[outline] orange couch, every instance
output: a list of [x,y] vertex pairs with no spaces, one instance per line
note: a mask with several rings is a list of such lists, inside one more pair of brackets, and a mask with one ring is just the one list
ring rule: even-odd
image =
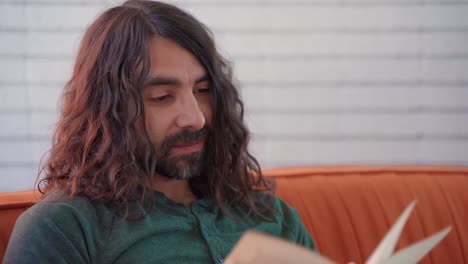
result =
[[[265,170],[266,175],[277,180],[277,194],[298,210],[305,225],[315,239],[319,251],[339,263],[345,263],[352,261],[363,263],[389,229],[398,216],[413,199],[417,199],[417,205],[404,229],[397,248],[409,245],[449,225],[453,227],[451,233],[427,256],[423,259],[422,263],[468,263],[468,167],[437,167],[433,166],[403,167],[388,166],[390,167],[302,167]],[[2,258],[13,226],[18,215],[34,203],[39,198],[36,191],[21,192],[0,194],[0,258]]]

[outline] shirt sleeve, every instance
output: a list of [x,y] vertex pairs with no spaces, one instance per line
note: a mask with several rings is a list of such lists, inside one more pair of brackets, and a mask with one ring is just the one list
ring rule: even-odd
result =
[[286,229],[290,231],[291,237],[289,240],[291,240],[297,244],[312,250],[317,251],[315,243],[304,224],[303,223],[301,218],[297,210],[291,206],[281,199],[277,198],[279,206],[276,208],[280,208],[280,211],[282,211],[283,221],[283,225],[284,223]]
[[298,229],[296,234],[297,240],[296,242],[301,245],[312,250],[317,251],[314,241],[309,233],[303,224],[298,214]]
[[8,264],[13,263],[17,264],[28,263],[89,263],[86,244],[77,216],[73,214],[73,211],[66,206],[50,202],[42,202],[30,208],[19,217],[14,228],[7,247],[3,263]]

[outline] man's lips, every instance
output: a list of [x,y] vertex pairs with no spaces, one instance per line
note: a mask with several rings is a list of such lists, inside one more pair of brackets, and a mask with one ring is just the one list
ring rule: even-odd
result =
[[173,149],[177,151],[188,153],[200,151],[203,147],[204,146],[204,142],[203,140],[199,140],[201,141],[186,143],[181,143],[173,146]]

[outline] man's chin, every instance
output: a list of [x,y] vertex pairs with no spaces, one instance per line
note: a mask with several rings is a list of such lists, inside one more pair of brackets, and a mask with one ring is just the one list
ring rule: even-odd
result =
[[157,166],[157,170],[158,174],[167,178],[177,180],[185,180],[190,179],[196,177],[200,174],[201,166],[200,156],[201,157],[200,153],[193,153],[195,154],[181,155],[183,156],[172,157],[169,159],[161,162],[160,166]]
[[173,163],[171,164],[176,164],[177,167],[181,166],[184,167],[196,166],[195,164],[199,163],[201,158],[201,153],[199,152],[193,152],[195,153],[185,154],[174,154],[169,157],[168,162]]

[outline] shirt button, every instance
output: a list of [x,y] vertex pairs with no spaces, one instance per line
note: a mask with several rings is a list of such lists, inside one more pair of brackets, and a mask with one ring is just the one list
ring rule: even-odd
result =
[[218,255],[217,258],[217,259],[219,263],[223,263],[224,259],[222,255]]

